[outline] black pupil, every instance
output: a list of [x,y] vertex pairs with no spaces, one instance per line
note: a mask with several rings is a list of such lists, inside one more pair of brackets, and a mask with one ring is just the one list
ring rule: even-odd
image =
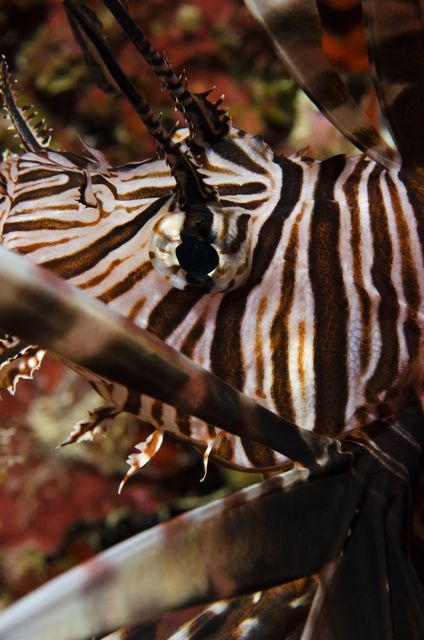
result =
[[192,235],[186,234],[182,234],[182,243],[176,249],[176,256],[181,268],[193,277],[205,276],[213,271],[219,265],[219,257],[217,252],[211,244]]

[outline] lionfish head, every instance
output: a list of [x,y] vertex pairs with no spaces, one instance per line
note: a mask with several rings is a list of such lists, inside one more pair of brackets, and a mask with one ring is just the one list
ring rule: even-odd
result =
[[129,15],[124,5],[118,0],[104,0],[107,6],[168,91],[187,122],[189,135],[182,143],[177,142],[182,136],[171,137],[164,129],[160,120],[125,74],[113,56],[104,37],[101,24],[92,10],[77,0],[64,0],[71,26],[84,54],[87,63],[100,87],[105,90],[126,95],[156,143],[159,153],[163,154],[175,180],[175,189],[156,217],[150,241],[149,256],[156,271],[178,289],[194,289],[210,293],[225,292],[240,286],[247,279],[250,269],[249,213],[235,205],[230,207],[221,205],[218,191],[206,183],[202,170],[209,150],[232,132],[231,122],[226,110],[221,108],[222,97],[215,102],[208,100],[209,91],[203,94],[193,94],[189,91],[185,75],[177,76],[165,55],[155,49]]

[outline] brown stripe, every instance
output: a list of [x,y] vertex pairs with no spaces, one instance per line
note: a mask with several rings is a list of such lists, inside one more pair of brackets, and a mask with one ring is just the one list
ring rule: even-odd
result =
[[[93,223],[89,223],[88,225],[81,220],[74,221],[70,221],[51,218],[42,218],[38,219],[34,219],[17,222],[9,222],[4,225],[4,234],[15,232],[27,232],[43,230],[64,230],[92,226],[98,222],[98,219]],[[71,206],[67,211],[74,210]]]
[[233,436],[229,436],[221,431],[219,435],[219,445],[215,447],[214,446],[213,455],[230,462],[234,462],[235,456],[232,441]]
[[[40,182],[53,177],[57,177],[58,173],[65,173],[68,177],[71,175],[76,176],[76,183],[72,186],[78,186],[81,178],[81,172],[78,170],[68,172],[65,168],[60,172],[58,171],[57,167],[50,167],[40,166],[33,169],[20,171],[19,174],[18,185],[24,184],[30,182]],[[62,185],[63,188],[68,188],[68,185]]]
[[240,293],[240,289],[236,289],[226,294],[222,299],[217,313],[214,330],[214,335],[211,348],[211,368],[212,372],[221,377],[227,382],[239,389],[242,389],[244,382],[244,370],[240,336],[241,323],[246,304],[246,298]]
[[167,199],[163,198],[153,203],[132,220],[123,224],[116,226],[103,236],[99,238],[87,247],[73,254],[57,258],[41,263],[41,266],[51,269],[57,274],[66,279],[77,276],[94,267],[105,257],[132,239],[142,228],[160,209]]
[[[83,174],[75,172],[69,173],[63,170],[63,173],[67,176],[68,180],[65,184],[53,185],[39,186],[30,190],[26,190],[22,193],[17,194],[13,201],[13,207],[15,207],[19,204],[26,201],[33,200],[37,201],[49,197],[61,195],[74,189],[79,189],[84,181]],[[17,185],[19,188],[20,181],[18,181]]]
[[148,319],[147,329],[157,334],[161,339],[165,340],[183,320],[187,315],[193,306],[196,304],[203,294],[195,291],[179,290],[173,288],[167,293],[151,312]]
[[29,254],[39,249],[64,244],[76,238],[75,236],[68,238],[63,238],[59,240],[48,242],[41,242],[23,246],[16,249],[20,254],[25,255]]
[[97,185],[101,185],[105,186],[109,189],[113,196],[114,200],[119,200],[119,195],[115,186],[112,181],[109,180],[101,174],[95,174],[91,176],[91,180],[92,186]]
[[160,197],[169,196],[172,192],[171,187],[164,187],[147,186],[123,193],[117,193],[117,201],[127,200],[131,200],[152,199]]
[[315,193],[315,205],[312,217],[309,251],[309,260],[310,276],[315,305],[314,363],[316,398],[315,428],[320,432],[333,433],[343,428],[346,404],[348,395],[347,384],[347,308],[348,302],[345,294],[339,250],[340,208],[334,198],[334,185],[347,163],[344,156],[336,156],[322,162]]
[[280,303],[271,327],[272,371],[272,382],[271,394],[278,413],[291,421],[295,420],[288,366],[288,348],[289,332],[288,325],[290,309],[293,301],[298,243],[299,223],[303,214],[303,209],[293,225],[282,263],[283,270],[280,295]]
[[422,255],[424,261],[424,217],[423,213],[424,209],[424,191],[421,172],[414,173],[401,171],[399,173],[399,177],[406,187],[408,199],[411,205],[414,214],[417,227],[417,232]]
[[149,274],[153,268],[151,262],[144,262],[142,265],[133,270],[122,280],[111,287],[106,291],[98,296],[98,299],[107,304],[125,293],[131,289]]
[[266,205],[268,201],[268,198],[257,200],[251,200],[248,202],[238,202],[236,203],[232,201],[223,198],[220,201],[221,206],[227,208],[232,208],[236,207],[248,210],[254,210],[258,209],[264,205]]
[[256,246],[253,253],[252,268],[246,283],[238,289],[228,292],[223,297],[217,313],[213,340],[211,350],[211,370],[216,374],[237,388],[242,389],[244,382],[244,369],[240,338],[240,328],[248,296],[251,290],[261,282],[273,258],[280,239],[284,222],[298,199],[302,180],[302,171],[299,166],[286,159],[278,161],[283,171],[283,182],[280,199],[271,215],[266,219],[260,230]]
[[256,442],[243,438],[241,441],[245,453],[251,463],[258,468],[268,468],[276,465],[276,460],[274,452],[269,448]]
[[353,278],[356,290],[358,296],[362,322],[360,347],[359,351],[360,355],[360,368],[362,375],[367,370],[369,363],[371,351],[371,302],[365,286],[362,270],[362,251],[361,224],[358,199],[359,191],[359,186],[364,170],[369,167],[369,162],[365,159],[359,161],[353,171],[347,179],[344,185],[344,190],[347,202],[349,207],[351,219],[351,241],[353,261]]
[[[0,172],[0,187],[7,193],[8,180],[5,174]],[[6,168],[3,164],[3,170],[7,169]]]
[[411,249],[409,229],[405,217],[397,188],[389,174],[385,174],[385,179],[388,187],[396,221],[398,241],[400,246],[401,266],[402,280],[403,290],[408,307],[408,316],[403,328],[409,356],[410,360],[414,359],[418,353],[420,338],[420,329],[417,318],[421,302],[417,271]]
[[195,323],[191,328],[184,340],[181,346],[180,351],[186,355],[190,358],[192,358],[194,349],[204,332],[206,327],[205,324],[205,320],[204,316],[200,316]]
[[117,266],[121,264],[125,260],[121,259],[115,259],[110,263],[104,271],[97,275],[89,279],[89,280],[78,285],[78,287],[82,289],[86,289],[91,288],[101,283],[113,270]]
[[[54,213],[52,214],[57,215],[57,212],[64,211],[68,212],[71,211],[79,211],[80,207],[76,200],[71,199],[65,204],[59,204],[58,202],[51,204],[43,203],[41,206],[41,210],[43,214]],[[40,212],[40,209],[36,209],[32,207],[30,208],[22,208],[18,211],[14,208],[11,216],[13,219]]]
[[244,184],[231,184],[227,183],[220,185],[218,184],[217,186],[220,196],[237,195],[254,195],[259,193],[263,193],[266,189],[264,183],[252,181]]
[[300,388],[300,392],[303,404],[306,400],[305,374],[303,360],[304,356],[305,344],[305,322],[303,321],[299,323],[298,340],[298,346],[297,369],[298,377]]
[[[205,330],[205,320],[204,316],[201,316],[190,329],[181,346],[180,351],[192,359],[194,348],[202,336]],[[190,424],[189,418],[177,411],[177,425],[184,435],[191,435]],[[214,436],[215,434],[215,429],[212,425],[207,425],[209,435]]]
[[261,299],[256,317],[255,338],[255,354],[256,376],[255,394],[257,398],[265,398],[265,394],[263,389],[264,375],[264,364],[262,348],[263,338],[261,323],[263,316],[267,306],[267,296]]
[[182,434],[191,437],[190,420],[189,416],[183,413],[178,410],[176,410],[176,423],[179,430]]
[[158,424],[161,425],[163,424],[163,405],[162,401],[154,400],[152,404],[151,411],[152,418],[157,421]]
[[236,142],[230,139],[224,139],[215,143],[213,147],[214,152],[215,152],[223,158],[239,166],[248,171],[261,175],[266,175],[267,173],[266,169],[261,165],[255,162],[245,151],[240,148]]
[[250,218],[250,214],[243,214],[237,217],[237,235],[232,241],[225,253],[234,254],[238,252],[242,243],[245,241],[247,235],[248,229],[248,225]]
[[376,402],[380,392],[389,388],[396,378],[398,366],[399,348],[397,330],[397,323],[399,308],[396,291],[391,281],[391,270],[393,258],[393,253],[385,209],[381,191],[380,182],[381,167],[376,166],[370,175],[368,183],[368,195],[374,255],[371,271],[372,279],[380,297],[378,315],[382,345],[377,365],[365,388],[365,396],[368,402]]
[[127,398],[124,405],[123,410],[127,412],[137,416],[139,414],[141,406],[141,397],[140,393],[133,390],[128,390]]
[[135,303],[131,308],[128,314],[128,318],[134,321],[138,314],[146,303],[146,297],[142,295]]

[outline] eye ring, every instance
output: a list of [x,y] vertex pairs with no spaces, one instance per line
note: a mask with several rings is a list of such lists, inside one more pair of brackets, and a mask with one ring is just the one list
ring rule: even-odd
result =
[[187,230],[186,212],[173,210],[169,206],[160,212],[152,228],[149,245],[149,254],[152,265],[159,275],[170,282],[176,288],[182,290],[196,286],[210,293],[220,293],[235,289],[245,282],[250,272],[251,258],[249,224],[250,216],[245,210],[237,207],[225,209],[216,204],[207,205],[213,220],[207,237],[203,237],[195,231]]

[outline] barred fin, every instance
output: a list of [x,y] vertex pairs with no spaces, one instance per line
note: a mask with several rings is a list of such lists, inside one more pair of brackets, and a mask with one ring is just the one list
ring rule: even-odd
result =
[[179,76],[175,73],[165,53],[157,51],[128,13],[127,7],[119,0],[104,0],[104,2],[154,72],[163,82],[166,89],[170,92],[178,107],[185,117],[189,125],[192,140],[197,146],[205,148],[224,137],[229,133],[231,126],[230,118],[225,109],[220,109],[221,101],[211,102],[208,98],[210,91],[203,94],[192,94],[187,87],[187,82],[184,72]]
[[65,2],[64,4],[68,19],[70,25],[75,38],[79,45],[83,54],[86,64],[92,75],[97,85],[106,93],[120,95],[120,89],[103,58],[99,54],[98,49],[93,45],[92,38],[87,35],[87,31],[82,25],[88,25],[92,34],[95,34],[96,38],[106,46],[106,42],[102,30],[102,23],[91,8],[80,2],[69,3]]
[[28,345],[17,338],[4,333],[0,337],[0,389],[6,389],[12,396],[15,393],[17,384],[20,379],[32,379],[41,364],[46,351],[35,345]]
[[104,433],[109,425],[111,424],[116,416],[120,412],[113,406],[106,405],[95,409],[89,412],[88,418],[81,420],[74,425],[70,434],[59,446],[62,447],[69,444],[78,443],[89,440],[92,441],[94,436],[99,433]]
[[[275,640],[275,638],[299,638],[319,582],[314,576],[297,580],[274,588],[228,600],[221,600],[212,604],[195,617],[186,623],[170,636],[168,640],[215,640],[219,639],[244,640],[259,638],[263,640]],[[103,640],[144,640],[142,634],[131,636],[111,636]]]
[[[342,543],[359,498],[350,470],[326,477],[308,477],[308,471],[299,467],[293,470],[188,513],[175,520],[135,536],[49,583],[8,609],[0,618],[0,632],[3,638],[26,637],[31,629],[34,639],[50,637],[61,620],[75,618],[75,623],[63,632],[63,640],[79,637],[90,637],[98,632],[157,618],[170,610],[222,598],[227,598],[268,587],[315,573],[334,556],[334,552]],[[246,553],[246,530],[251,535],[249,553]],[[276,518],[274,514],[290,514],[290,527],[287,527],[287,517]],[[95,606],[99,601],[111,603],[109,607]],[[280,553],[271,554],[277,546]],[[313,536],[314,544],[306,544]]]
[[[174,640],[205,638],[238,637],[274,638],[277,617],[285,637],[324,638],[331,640],[342,638],[408,638],[420,640],[424,631],[423,591],[411,562],[407,539],[411,514],[410,491],[419,478],[422,437],[422,412],[408,411],[394,421],[379,421],[357,431],[340,446],[348,455],[347,464],[337,465],[335,458],[322,475],[297,466],[287,472],[201,508],[122,543],[50,583],[11,607],[0,619],[0,631],[6,640],[22,637],[31,629],[36,640],[49,636],[62,619],[77,619],[77,625],[61,636],[62,640],[93,635],[99,631],[156,619],[168,611],[213,600],[219,600],[173,635]],[[133,633],[109,636],[110,640],[139,636],[137,626]],[[358,599],[366,615],[357,616]],[[107,608],[95,604],[106,601],[112,604]],[[349,597],[353,589],[358,594],[355,600]]]
[[422,123],[422,116],[424,108],[424,29],[421,4],[419,0],[386,0],[382,2],[375,0],[365,0],[363,4],[370,60],[374,68],[374,79],[381,106],[402,159],[406,164],[422,166],[424,162],[424,129]]
[[163,431],[155,430],[148,436],[146,440],[136,445],[136,449],[138,449],[139,453],[130,454],[127,462],[130,467],[120,484],[118,491],[120,494],[128,479],[142,468],[146,466],[159,450],[163,441]]
[[272,0],[245,0],[248,7],[269,34],[278,54],[296,81],[329,120],[356,146],[371,158],[387,168],[397,168],[400,163],[397,153],[388,147],[352,98],[342,80],[332,67],[324,55],[321,42],[321,24],[315,0],[287,0],[283,3]]
[[24,115],[23,111],[31,109],[30,107],[19,107],[15,98],[12,87],[12,82],[10,78],[6,59],[3,55],[0,60],[0,94],[3,99],[3,106],[8,116],[22,143],[26,150],[36,153],[42,152],[48,148],[50,141],[50,135],[47,129],[44,119],[34,125],[31,122],[31,118],[37,113],[33,113],[30,117]]

